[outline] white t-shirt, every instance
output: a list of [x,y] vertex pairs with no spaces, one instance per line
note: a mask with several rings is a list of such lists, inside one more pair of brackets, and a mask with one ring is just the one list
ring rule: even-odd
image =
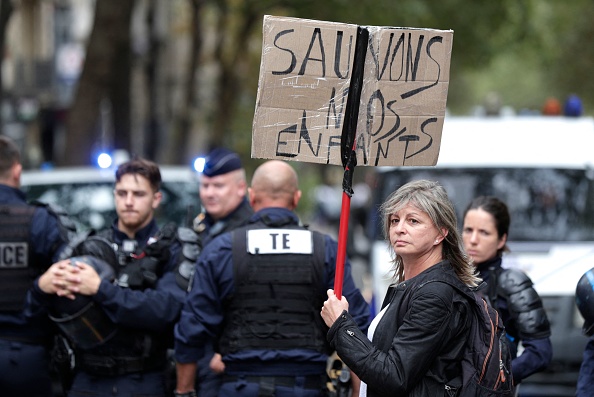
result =
[[[379,322],[384,315],[389,306],[389,303],[385,308],[381,310],[379,314],[372,320],[368,329],[368,338],[370,341],[373,339],[373,335],[376,329]],[[360,388],[359,397],[367,397],[367,385],[365,382],[361,382]]]

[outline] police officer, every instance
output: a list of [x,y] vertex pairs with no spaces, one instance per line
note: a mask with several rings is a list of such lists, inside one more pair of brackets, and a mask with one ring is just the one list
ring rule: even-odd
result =
[[204,211],[197,216],[194,221],[194,229],[199,235],[203,247],[216,237],[246,223],[253,211],[246,198],[247,188],[246,174],[239,157],[236,153],[224,148],[216,148],[209,153],[205,160],[205,166],[200,179],[199,195]]
[[[98,233],[112,243],[116,250],[117,262],[114,281],[101,277],[93,266],[81,260],[65,260],[55,264],[39,278],[35,291],[36,299],[50,303],[52,294],[76,300],[78,296],[90,297],[95,305],[101,309],[116,327],[115,332],[107,332],[100,342],[92,345],[86,340],[77,340],[74,334],[69,335],[74,346],[77,370],[69,396],[132,396],[140,395],[165,396],[164,371],[167,361],[167,348],[172,346],[172,327],[180,312],[189,280],[185,279],[179,259],[181,248],[174,225],[166,225],[160,231],[154,219],[154,213],[163,198],[160,189],[161,177],[159,169],[155,163],[141,159],[134,159],[119,166],[117,170],[114,193],[117,216],[111,229]],[[109,324],[89,324],[91,329],[109,329]]]
[[580,279],[576,287],[576,304],[581,314],[584,319],[583,332],[589,339],[583,353],[583,360],[580,368],[577,385],[576,397],[588,397],[592,395],[594,388],[594,267],[585,273]]
[[[492,196],[482,196],[474,199],[465,210],[462,235],[465,248],[487,286],[483,292],[500,314],[505,326],[513,358],[512,369],[514,384],[518,385],[524,379],[532,374],[546,369],[552,358],[552,350],[550,325],[542,302],[529,277],[518,269],[503,269],[502,264],[502,253],[509,250],[506,244],[509,231],[510,217],[506,203]],[[521,354],[517,354],[520,341],[524,349]]]
[[11,140],[4,136],[0,136],[0,394],[8,396],[52,396],[52,388],[49,369],[49,354],[47,349],[52,340],[52,335],[55,330],[44,312],[31,312],[26,305],[27,291],[32,287],[34,279],[56,261],[68,242],[68,227],[73,233],[74,227],[63,214],[57,214],[48,207],[28,205],[23,192],[19,190],[22,167],[18,148]]
[[[319,315],[319,309],[325,299],[327,288],[333,288],[337,244],[329,236],[307,230],[294,212],[301,196],[295,171],[285,162],[273,160],[263,164],[255,171],[249,191],[250,204],[256,212],[245,226],[220,236],[203,249],[198,261],[192,287],[175,330],[175,340],[178,378],[176,396],[194,396],[194,379],[196,360],[204,348],[204,336],[215,336],[225,364],[225,372],[219,396],[321,396],[325,385],[328,353],[325,336],[327,330]],[[353,281],[348,260],[345,267],[344,292],[358,325],[365,330],[369,323],[369,308]]]
[[[242,165],[240,157],[234,152],[225,148],[215,148],[209,152],[205,160],[205,166],[200,178],[200,185],[199,194],[203,210],[194,220],[194,230],[199,234],[201,246],[205,246],[217,236],[230,231],[245,224],[254,212],[246,199],[247,189],[246,173]],[[210,343],[205,350],[204,357],[199,358],[196,380],[196,389],[201,397],[215,397],[221,384],[221,378],[220,374],[225,370],[219,354],[214,354],[214,347]]]

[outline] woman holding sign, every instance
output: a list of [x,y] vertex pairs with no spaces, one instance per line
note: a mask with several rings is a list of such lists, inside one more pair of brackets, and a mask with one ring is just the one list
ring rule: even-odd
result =
[[358,330],[348,311],[348,303],[344,297],[340,300],[328,289],[328,298],[320,313],[329,328],[328,339],[340,357],[362,381],[360,396],[413,396],[464,395],[462,372],[462,361],[472,322],[476,321],[471,311],[472,287],[476,287],[480,280],[474,274],[474,270],[462,247],[462,240],[457,230],[455,210],[442,186],[435,182],[422,180],[410,182],[391,194],[381,207],[384,231],[393,255],[395,278],[385,297],[382,310],[370,325],[368,337]]

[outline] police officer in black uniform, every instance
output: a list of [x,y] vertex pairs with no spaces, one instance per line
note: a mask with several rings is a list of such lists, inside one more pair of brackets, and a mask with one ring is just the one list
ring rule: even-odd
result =
[[[204,247],[197,264],[192,286],[175,331],[175,351],[177,362],[177,396],[195,396],[194,385],[197,358],[203,353],[206,338],[215,337],[225,365],[223,384],[218,395],[247,397],[266,396],[293,396],[314,397],[323,396],[326,379],[326,367],[329,353],[325,336],[327,329],[319,314],[319,309],[325,299],[327,288],[333,288],[337,249],[337,244],[329,236],[307,230],[300,222],[294,211],[301,196],[295,171],[287,163],[280,161],[269,161],[258,167],[254,174],[249,192],[250,203],[256,212],[245,226],[219,236]],[[369,325],[369,308],[353,281],[347,260],[343,288],[353,314],[362,330]]]
[[576,397],[586,397],[591,396],[594,390],[594,267],[582,275],[576,287],[575,301],[579,311],[585,321],[582,328],[583,334],[589,338],[583,353],[583,360],[580,369],[577,384]]
[[[552,345],[550,339],[551,331],[549,321],[540,297],[534,288],[531,280],[525,273],[517,269],[502,267],[503,252],[508,251],[507,243],[510,221],[510,215],[506,204],[494,196],[481,196],[474,199],[468,206],[464,214],[464,221],[462,235],[465,248],[487,286],[483,293],[500,313],[505,327],[513,359],[512,370],[514,385],[519,385],[522,380],[533,374],[544,370],[552,360]],[[521,343],[524,351],[517,354]]]
[[[216,237],[245,224],[254,212],[246,199],[247,189],[246,172],[237,153],[225,148],[216,148],[211,150],[205,159],[205,166],[200,178],[200,185],[199,194],[203,211],[194,219],[194,230],[199,234],[201,247],[205,246]],[[198,372],[196,378],[196,390],[201,397],[216,397],[221,383],[221,373],[225,370],[219,354],[214,354],[214,347],[210,343],[206,348],[204,355],[198,362]]]
[[246,174],[238,154],[225,148],[215,148],[206,156],[204,169],[201,176],[199,193],[203,211],[194,219],[194,229],[200,237],[202,246],[204,246],[217,236],[234,229],[245,224],[253,213],[253,210],[246,199],[247,188]]
[[48,207],[27,204],[24,193],[19,190],[21,172],[20,153],[14,142],[4,136],[0,136],[0,394],[7,396],[52,396],[52,388],[49,370],[49,356],[48,349],[55,329],[44,312],[32,312],[26,303],[28,292],[33,285],[34,279],[58,260],[60,253],[67,245],[69,232],[74,232],[74,226],[63,213]]
[[[90,298],[95,307],[106,315],[101,317],[94,311],[81,317],[78,325],[75,317],[65,330],[75,348],[76,372],[69,396],[135,396],[139,395],[166,396],[164,373],[167,362],[167,349],[172,346],[172,328],[179,315],[185,296],[192,268],[191,261],[183,260],[189,251],[195,260],[198,250],[182,250],[180,240],[187,239],[187,235],[170,223],[159,230],[154,218],[154,212],[161,202],[162,196],[160,189],[161,178],[159,168],[155,163],[141,159],[135,159],[118,166],[114,194],[118,217],[111,228],[97,235],[112,244],[116,255],[113,281],[100,275],[96,267],[82,259],[68,259],[54,264],[37,282],[34,295],[37,301],[47,305],[54,301],[53,296],[67,297],[74,301]],[[96,341],[86,337],[78,339],[80,335],[96,335]],[[63,321],[63,316],[54,313],[53,317]],[[94,332],[79,332],[81,327]]]

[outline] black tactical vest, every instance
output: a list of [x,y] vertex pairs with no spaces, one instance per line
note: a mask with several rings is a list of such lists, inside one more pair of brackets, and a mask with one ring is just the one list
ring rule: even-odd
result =
[[233,252],[234,278],[236,286],[235,292],[225,303],[226,321],[219,344],[222,354],[243,350],[264,349],[287,350],[285,349],[303,349],[327,352],[325,335],[326,329],[319,314],[325,295],[324,279],[325,241],[323,235],[294,225],[271,229],[265,229],[257,225],[251,225],[233,231]]
[[[145,330],[123,327],[118,329],[105,343],[87,350],[75,349],[80,365],[86,372],[100,376],[112,376],[158,369],[163,367],[165,363],[165,352],[170,341],[160,333]],[[154,288],[163,271],[164,261],[148,253],[148,246],[141,248],[132,240],[127,240],[117,245],[116,254],[119,262],[115,270],[116,278],[115,283],[122,288],[129,288],[133,290],[143,290],[147,288]],[[113,229],[106,229],[98,233],[98,235],[114,243]],[[163,249],[169,251],[170,240]]]
[[0,291],[0,311],[22,311],[27,291],[31,288],[34,279],[40,272],[35,263],[31,263],[33,258],[32,249],[29,243],[30,237],[30,228],[35,207],[20,205],[1,205],[0,210]]

